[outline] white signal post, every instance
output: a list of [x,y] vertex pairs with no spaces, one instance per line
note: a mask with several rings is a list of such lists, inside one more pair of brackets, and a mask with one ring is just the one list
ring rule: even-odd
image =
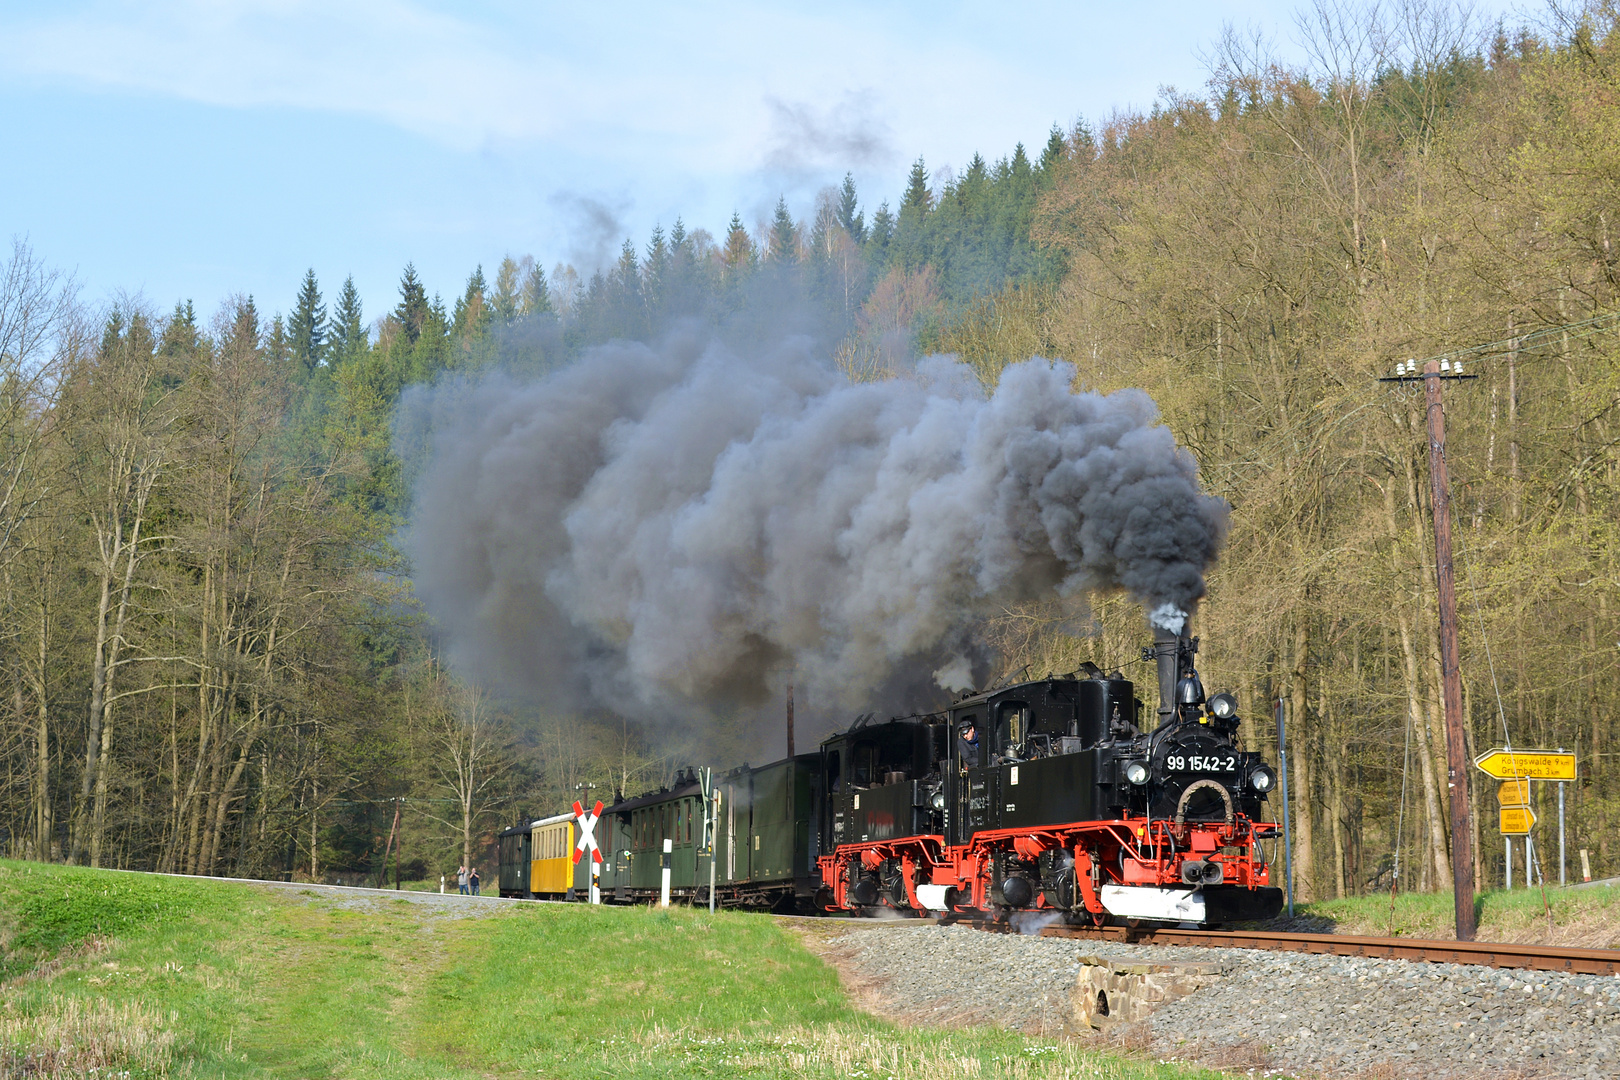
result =
[[589,872],[589,903],[600,904],[599,871],[603,858],[594,833],[594,829],[601,816],[604,804],[599,799],[588,814],[578,800],[572,806],[581,831],[573,855],[573,861],[576,867],[588,850],[592,859]]
[[669,905],[671,882],[671,872],[672,838],[664,838],[663,843],[661,870],[661,885],[660,906],[666,909]]

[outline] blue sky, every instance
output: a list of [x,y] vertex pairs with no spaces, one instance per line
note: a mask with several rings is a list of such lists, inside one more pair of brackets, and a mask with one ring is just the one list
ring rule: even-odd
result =
[[864,200],[894,199],[914,158],[957,169],[977,151],[999,158],[1020,141],[1038,149],[1051,126],[1150,105],[1162,86],[1201,89],[1207,56],[1226,23],[1270,33],[1285,54],[1297,54],[1294,3],[1271,0],[1229,2],[957,4],[946,3],[436,4],[409,0],[24,3],[0,0],[0,115],[6,116],[6,166],[0,169],[0,236],[25,235],[42,258],[76,273],[90,301],[136,292],[163,309],[186,297],[209,313],[231,292],[254,293],[263,311],[287,310],[304,269],[313,265],[328,295],[352,272],[372,318],[392,306],[402,265],[413,260],[431,291],[458,294],[475,263],[491,272],[504,253],[589,265],[679,215],[717,233],[736,209],[752,225],[784,194],[797,215],[811,208],[816,191],[853,170]]

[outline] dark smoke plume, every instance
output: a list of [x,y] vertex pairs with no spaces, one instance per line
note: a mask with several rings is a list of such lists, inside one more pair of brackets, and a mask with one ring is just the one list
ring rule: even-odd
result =
[[457,659],[511,689],[640,716],[686,715],[756,703],[780,685],[786,668],[822,707],[854,709],[902,686],[966,685],[970,628],[1009,603],[1051,595],[1124,589],[1150,610],[1190,612],[1226,530],[1227,505],[1199,492],[1194,461],[1177,446],[1144,392],[1072,393],[1073,368],[1037,358],[1008,367],[988,398],[968,368],[941,356],[922,361],[910,377],[854,385],[793,341],[747,358],[695,330],[656,348],[616,343],[533,382],[495,373],[415,391],[406,401],[401,428],[427,440],[408,540],[417,590],[448,636]]

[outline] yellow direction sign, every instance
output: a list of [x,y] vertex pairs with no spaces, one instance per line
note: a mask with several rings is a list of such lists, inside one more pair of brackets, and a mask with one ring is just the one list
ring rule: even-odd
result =
[[1497,748],[1487,752],[1475,760],[1475,765],[1488,775],[1499,780],[1522,778],[1552,781],[1572,781],[1576,779],[1576,758],[1573,752],[1546,750],[1511,750]]
[[1497,795],[1499,803],[1503,806],[1524,806],[1530,804],[1529,791],[1530,783],[1528,779],[1506,781],[1500,785]]
[[1519,806],[1504,806],[1499,809],[1499,831],[1505,835],[1528,835],[1536,821],[1536,816],[1529,807]]

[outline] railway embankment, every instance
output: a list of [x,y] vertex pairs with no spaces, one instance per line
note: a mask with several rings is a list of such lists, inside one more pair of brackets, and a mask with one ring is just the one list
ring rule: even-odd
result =
[[[935,1025],[992,1024],[1047,1037],[1061,1033],[1106,1045],[1130,1045],[1161,1057],[1244,1071],[1276,1071],[1290,1076],[1414,1078],[1552,1077],[1595,1078],[1620,1076],[1620,977],[1500,969],[1480,966],[1202,947],[1173,947],[981,932],[968,927],[901,924],[857,928],[825,937],[819,947],[872,1009],[897,1021]],[[1166,989],[1144,1011],[1116,998],[1109,1015],[1098,1016],[1098,990],[1140,990],[1154,981]]]

